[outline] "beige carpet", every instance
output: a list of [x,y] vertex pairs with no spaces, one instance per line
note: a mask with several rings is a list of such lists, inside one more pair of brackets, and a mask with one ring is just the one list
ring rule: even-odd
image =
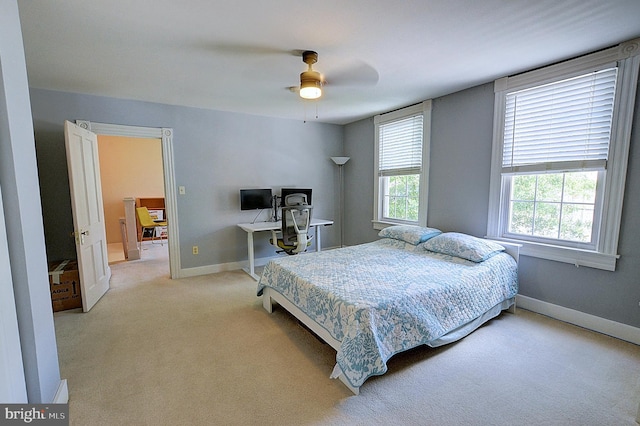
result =
[[301,326],[281,308],[268,315],[255,295],[256,283],[241,270],[179,280],[169,280],[166,246],[143,251],[143,260],[113,264],[112,288],[89,313],[69,311],[55,314],[62,377],[68,379],[71,425],[512,425],[634,425],[640,397],[640,347],[519,309],[516,315],[504,313],[460,342],[438,349],[420,348],[398,355],[389,362],[389,373],[366,381],[359,396],[353,396],[339,381],[329,379],[336,353]]

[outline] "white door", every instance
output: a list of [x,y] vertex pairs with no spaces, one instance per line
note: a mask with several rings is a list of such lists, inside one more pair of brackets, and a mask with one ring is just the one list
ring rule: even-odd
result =
[[111,271],[109,267],[106,243],[106,236],[98,156],[97,135],[70,122],[65,120],[65,140],[69,177],[73,220],[80,278],[80,285],[84,312],[89,311],[95,304],[108,290]]

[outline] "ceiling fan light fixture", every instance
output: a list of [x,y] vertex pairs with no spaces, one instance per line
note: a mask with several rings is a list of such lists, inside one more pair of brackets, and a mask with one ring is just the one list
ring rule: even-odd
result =
[[320,73],[312,70],[308,70],[300,74],[300,87],[299,94],[302,98],[307,99],[316,99],[322,96],[322,82],[321,78]]
[[300,85],[299,96],[305,99],[317,99],[322,96],[322,78],[319,72],[313,70],[312,65],[317,62],[318,58],[317,52],[311,51],[303,51],[302,56],[303,62],[308,65],[308,69],[300,74]]

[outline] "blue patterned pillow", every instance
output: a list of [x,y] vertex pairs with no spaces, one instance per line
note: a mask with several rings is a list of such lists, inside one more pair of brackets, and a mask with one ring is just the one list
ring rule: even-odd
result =
[[488,259],[498,253],[504,251],[504,247],[492,241],[487,240],[460,233],[449,232],[441,234],[427,241],[423,246],[427,250],[439,253],[458,257],[478,263]]
[[417,245],[430,239],[442,233],[440,230],[433,228],[423,227],[415,225],[396,225],[394,226],[390,226],[383,229],[379,232],[378,236],[384,238],[391,238],[403,241],[415,245]]

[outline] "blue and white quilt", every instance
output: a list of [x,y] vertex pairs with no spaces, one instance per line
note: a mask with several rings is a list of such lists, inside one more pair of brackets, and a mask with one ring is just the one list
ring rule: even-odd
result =
[[395,354],[423,344],[428,344],[453,330],[474,320],[496,305],[515,296],[518,289],[517,264],[509,254],[501,253],[479,263],[452,256],[427,251],[420,245],[416,246],[396,239],[385,238],[375,242],[333,250],[281,258],[268,262],[258,285],[258,296],[267,285],[280,293],[330,333],[341,344],[336,357],[337,364],[352,386],[359,387],[369,376],[385,374],[387,360]]

